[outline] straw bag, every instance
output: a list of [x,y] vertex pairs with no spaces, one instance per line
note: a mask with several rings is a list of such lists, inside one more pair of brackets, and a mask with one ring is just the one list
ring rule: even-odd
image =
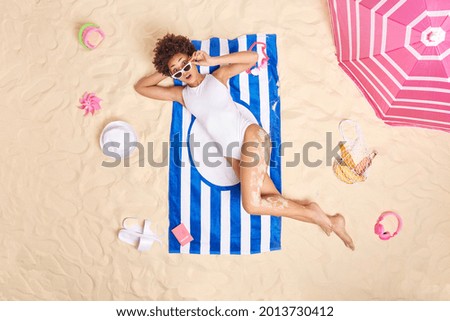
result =
[[[344,142],[340,142],[340,150],[339,152],[340,158],[334,160],[333,165],[333,170],[336,176],[342,181],[348,184],[366,181],[367,177],[367,171],[377,153],[374,150],[371,154],[368,151],[365,144],[360,126],[356,121],[350,120],[342,120],[339,124],[339,130]],[[350,131],[345,127],[353,127],[354,133],[352,139],[347,138],[349,137],[344,133]]]

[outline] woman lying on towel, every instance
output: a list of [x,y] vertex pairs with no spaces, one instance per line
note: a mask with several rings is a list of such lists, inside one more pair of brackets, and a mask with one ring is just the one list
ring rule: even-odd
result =
[[[267,132],[256,123],[252,123],[240,113],[228,91],[227,83],[230,78],[252,67],[258,60],[258,53],[251,51],[239,52],[211,58],[205,51],[197,51],[189,39],[183,36],[168,34],[157,41],[153,63],[157,71],[151,75],[143,78],[136,83],[135,90],[142,95],[154,99],[179,102],[183,106],[201,123],[211,136],[224,149],[224,156],[233,168],[241,183],[242,205],[247,212],[252,214],[282,216],[305,222],[316,224],[329,236],[333,231],[350,249],[354,250],[353,241],[346,231],[344,216],[337,214],[332,216],[325,213],[317,204],[288,199],[280,194],[267,172],[271,150],[271,141]],[[166,87],[157,85],[168,76],[181,81],[186,85]],[[195,66],[221,66],[211,74],[200,74]]]

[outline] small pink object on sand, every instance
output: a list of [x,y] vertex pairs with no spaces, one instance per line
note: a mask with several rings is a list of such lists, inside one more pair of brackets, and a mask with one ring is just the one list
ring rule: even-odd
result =
[[193,238],[188,231],[183,223],[172,229],[172,233],[174,234],[181,246],[183,246],[187,244],[193,240]]
[[105,36],[105,34],[96,24],[92,23],[85,23],[80,29],[78,37],[80,43],[85,47],[90,50],[94,49],[104,40]]
[[80,99],[81,106],[79,106],[79,108],[84,110],[84,116],[86,116],[90,112],[93,116],[95,111],[99,110],[103,106],[100,106],[101,99],[96,96],[95,93],[87,93],[86,91]]
[[96,93],[88,93],[86,91],[80,99],[81,106],[79,106],[79,108],[84,110],[85,112],[85,116],[90,112],[94,116],[94,112],[99,110],[100,109],[101,109],[100,103],[101,99],[94,94]]

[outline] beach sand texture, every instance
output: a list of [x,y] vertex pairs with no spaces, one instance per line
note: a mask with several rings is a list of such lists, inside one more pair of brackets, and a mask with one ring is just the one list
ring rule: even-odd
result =
[[[326,0],[226,1],[208,0],[176,1],[145,0],[133,1],[104,0],[88,1],[1,1],[0,6],[0,95],[0,164],[0,300],[450,300],[450,134],[438,131],[408,127],[390,127],[381,121],[350,79],[337,65]],[[277,33],[282,114],[282,141],[294,143],[283,156],[283,193],[290,198],[315,200],[328,213],[343,213],[357,249],[353,253],[335,236],[328,237],[317,227],[287,219],[283,219],[282,250],[255,256],[221,256],[169,255],[167,248],[168,207],[168,167],[139,166],[139,154],[132,155],[129,167],[106,168],[101,165],[106,158],[99,147],[99,133],[108,122],[121,119],[133,125],[142,143],[155,142],[154,160],[163,160],[162,144],[169,139],[172,104],[143,98],[132,87],[138,79],[154,70],[151,62],[154,43],[167,32],[186,35],[193,39],[204,39],[214,36],[231,39],[250,33]],[[378,151],[366,182],[349,186],[337,179],[330,166],[307,167],[303,163],[295,167],[286,166],[308,141],[316,141],[325,146],[327,132],[332,132],[334,143],[339,140],[338,123],[343,118],[356,119],[362,127],[367,144]],[[122,219],[128,216],[151,219],[159,232],[165,233],[163,246],[155,245],[150,251],[141,253],[116,238]],[[385,210],[394,210],[404,218],[404,230],[391,241],[382,241],[374,234],[373,227],[379,215]],[[85,22],[96,22],[104,31],[107,39],[91,52],[81,46],[77,39],[78,28]],[[77,101],[85,91],[96,93],[102,100],[102,109],[93,116],[84,117]],[[312,151],[311,159],[325,159],[325,149]],[[387,219],[385,226],[392,229],[393,223]]]

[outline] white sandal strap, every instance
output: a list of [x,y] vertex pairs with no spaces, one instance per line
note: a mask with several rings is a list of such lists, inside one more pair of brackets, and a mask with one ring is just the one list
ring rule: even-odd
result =
[[145,251],[150,249],[156,239],[151,236],[147,236],[141,235],[139,240],[139,244],[137,248],[138,251]]
[[[138,242],[137,247],[138,251],[142,251],[149,250],[155,241],[162,245],[160,238],[164,235],[158,235],[154,233],[151,229],[151,221],[148,219],[144,219],[144,224],[142,227],[138,225],[134,224],[127,224],[127,221],[138,221],[139,219],[135,217],[126,217],[122,222],[123,229],[120,231],[130,238],[134,238]],[[126,241],[127,243],[132,244],[136,244],[136,242],[132,243]]]

